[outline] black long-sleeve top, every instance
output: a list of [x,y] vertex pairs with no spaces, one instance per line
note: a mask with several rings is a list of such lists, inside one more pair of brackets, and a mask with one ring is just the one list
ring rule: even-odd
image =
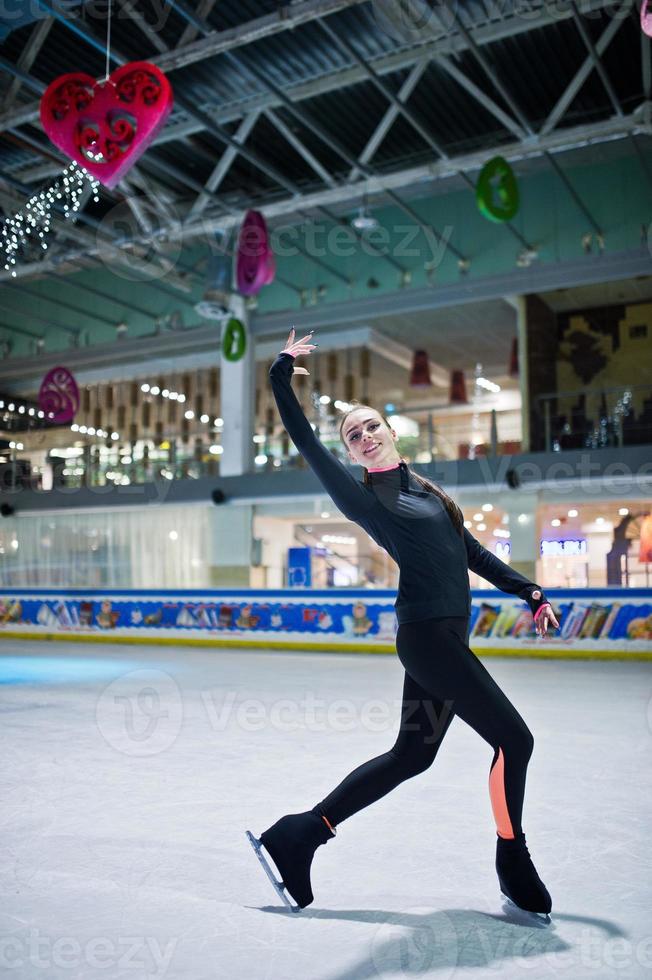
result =
[[467,568],[471,569],[504,592],[518,596],[528,602],[533,613],[547,600],[541,589],[541,599],[532,599],[532,593],[540,588],[485,549],[464,527],[462,534],[457,530],[439,497],[423,488],[403,462],[393,469],[371,474],[370,485],[365,485],[320,442],[304,414],[291,386],[294,359],[292,355],[281,352],[273,363],[269,374],[274,395],[285,429],[335,504],[346,517],[360,526],[395,560],[400,570],[398,592],[395,607],[398,623],[438,617],[468,617],[471,610],[471,596]]

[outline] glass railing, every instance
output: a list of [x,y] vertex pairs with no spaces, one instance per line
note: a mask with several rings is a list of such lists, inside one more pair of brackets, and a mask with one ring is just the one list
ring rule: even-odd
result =
[[[36,489],[115,486],[218,477],[220,473],[221,433],[215,433],[212,442],[184,441],[171,436],[158,445],[147,439],[134,445],[77,447],[51,451],[45,466],[41,455],[12,451],[13,459],[5,450],[5,462],[0,462],[0,486],[7,491],[17,485]],[[533,406],[532,451],[557,451],[652,444],[652,384],[604,389],[587,388],[539,396]],[[410,418],[408,411],[401,415],[406,427],[399,434],[400,452],[410,464],[519,454],[522,450],[520,438],[520,411],[512,411],[469,414],[437,420],[430,414],[426,421]],[[268,435],[260,431],[254,437],[251,472],[269,473],[308,468],[283,430]],[[346,466],[350,462],[339,437],[339,419],[316,412],[311,423],[322,442]]]
[[572,449],[619,447],[652,443],[652,385],[634,385],[608,388],[585,388],[542,395],[536,399],[532,437],[532,448],[536,451],[561,451]]

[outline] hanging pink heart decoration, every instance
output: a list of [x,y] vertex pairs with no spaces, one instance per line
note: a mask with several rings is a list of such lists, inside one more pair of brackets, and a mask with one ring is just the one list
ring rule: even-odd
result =
[[[73,420],[80,403],[78,386],[71,372],[66,367],[58,366],[50,370],[45,376],[39,389],[38,400],[39,407],[51,422],[64,424]],[[49,418],[52,412],[54,418]]]
[[166,76],[153,64],[146,62],[132,62],[119,67],[106,81],[100,81],[82,73],[72,73],[60,76],[49,85],[41,99],[40,114],[42,125],[50,140],[69,157],[73,159],[108,188],[114,187],[144,152],[164,124],[173,106],[172,88]]
[[249,210],[246,214],[239,232],[236,269],[237,288],[240,294],[247,296],[257,294],[263,286],[270,284],[274,279],[276,272],[275,258],[270,243],[265,219],[259,211]]
[[648,36],[652,38],[652,13],[649,12],[648,8],[649,4],[648,0],[643,0],[640,12],[640,22],[642,31]]

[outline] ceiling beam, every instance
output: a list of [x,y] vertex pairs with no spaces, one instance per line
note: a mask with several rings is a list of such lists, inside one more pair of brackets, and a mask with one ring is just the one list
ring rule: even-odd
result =
[[484,89],[477,86],[455,65],[443,55],[436,58],[436,63],[443,69],[486,110],[490,113],[509,131],[520,140],[525,139],[527,134],[520,125],[491,98]]
[[[370,167],[347,150],[336,137],[329,133],[310,115],[290,101],[282,90],[269,81],[259,69],[248,64],[245,70],[266,88],[278,96],[292,115],[351,167],[356,168],[367,178],[377,181],[380,190],[401,210],[411,218],[426,235],[433,234],[439,240],[443,240],[443,236],[432,226],[421,218],[413,208],[399,197],[395,191],[387,186],[383,175],[375,174]],[[466,257],[453,245],[449,241],[446,247],[461,261],[466,261]],[[244,67],[232,54],[228,56],[240,67]]]
[[593,42],[584,25],[578,11],[574,0],[571,0],[570,5],[573,15],[573,19],[584,44],[587,49],[605,90],[617,115],[622,117],[623,113],[617,96]]
[[[572,17],[570,9],[563,5],[544,4],[539,11],[526,17],[518,13],[474,27],[474,41],[481,46],[560,23]],[[445,37],[428,40],[370,59],[376,73],[383,74],[399,71],[424,58],[432,59],[438,56],[453,57],[469,48],[464,36],[449,33]],[[365,73],[357,66],[348,69],[325,72],[317,78],[288,86],[284,91],[294,103],[356,84],[365,79]],[[299,24],[353,4],[335,1],[322,11],[313,6],[312,0],[305,0],[258,20],[265,21],[272,20],[270,33],[293,28]],[[203,106],[214,120],[222,124],[237,120],[255,108],[275,107],[281,104],[274,96],[256,93],[224,106]],[[231,30],[198,41],[193,47],[191,63],[199,62],[227,50],[239,47],[238,39]],[[0,130],[39,122],[39,103],[35,102],[0,115]],[[153,145],[165,143],[199,131],[204,127],[195,120],[173,118],[157,137]],[[267,35],[256,32],[256,20],[237,28],[242,31],[241,45]],[[613,0],[591,0],[594,14],[613,5]],[[174,67],[161,58],[153,58],[162,70],[171,71]],[[312,18],[303,17],[312,5]],[[216,37],[220,38],[221,47],[215,48]],[[165,57],[183,53],[178,49]],[[33,179],[25,174],[25,179]],[[365,0],[352,0],[359,3]]]
[[[365,193],[379,194],[385,188],[393,186],[400,188],[453,177],[458,170],[479,171],[493,153],[500,153],[509,163],[544,156],[546,150],[560,152],[591,143],[597,144],[617,138],[624,138],[638,134],[652,136],[652,128],[645,112],[635,112],[622,118],[614,118],[565,130],[557,130],[533,143],[528,141],[489,147],[443,161],[438,161],[409,168],[384,176],[382,185],[374,179],[322,189],[305,195],[298,199],[292,196],[265,204],[265,214],[268,221],[278,218],[287,219],[299,211],[345,205],[352,201],[359,201]],[[224,232],[243,220],[245,209],[231,215],[214,217],[204,214],[196,221],[179,223],[164,228],[168,240],[200,238],[217,231]],[[90,250],[82,243],[56,261],[46,259],[38,264],[38,270],[55,271],[60,262],[81,260],[90,254],[106,261],[102,247],[95,244]],[[35,269],[18,267],[18,275],[35,274]],[[124,252],[120,257],[122,263],[132,266],[132,259]],[[0,281],[8,278],[8,274],[0,269]]]
[[[358,53],[348,41],[340,36],[324,21],[320,21],[319,25],[327,34],[332,43],[343,48],[352,59],[364,68],[369,78],[378,89],[410,124],[417,133],[440,159],[447,162],[449,158],[447,153],[434,137],[428,126],[424,124],[411,108],[406,105],[404,100],[396,96],[393,92]],[[531,250],[532,246],[509,221],[505,221],[502,226],[514,236],[524,249]],[[466,184],[475,190],[474,184],[470,177],[464,172],[459,171],[458,174]],[[458,252],[458,258],[464,259]],[[474,43],[471,37],[469,42]]]
[[[459,281],[435,287],[424,287],[375,295],[349,301],[322,305],[299,311],[292,318],[298,331],[342,325],[347,334],[358,322],[389,315],[399,315],[494,299],[503,299],[507,296],[545,292],[561,288],[605,282],[605,259],[595,255],[584,255],[574,260],[563,262],[536,262],[528,268],[516,268],[504,274],[479,278],[462,277]],[[650,275],[650,256],[646,249],[637,248],[617,253],[610,253],[608,261],[608,276],[612,281]],[[251,330],[258,337],[270,335],[277,336],[287,329],[287,311],[253,315]]]
[[[211,198],[211,194],[216,192],[234,161],[237,155],[237,149],[232,146],[228,146],[205,183],[205,188],[197,197],[190,208],[188,218],[195,218],[204,211]],[[244,143],[250,134],[260,116],[261,110],[254,110],[243,118],[233,139],[238,143]]]
[[[196,39],[199,33],[198,29],[191,24],[187,24],[181,36],[178,48],[190,43]],[[200,0],[196,10],[197,15],[202,18],[207,18],[211,12],[217,0]]]
[[[390,104],[379,122],[360,155],[360,160],[365,164],[370,162],[384,140],[399,114],[399,107],[394,104]],[[428,59],[423,59],[412,66],[409,74],[403,83],[398,94],[398,100],[405,100],[409,98],[423,75],[428,65]],[[354,167],[349,174],[349,181],[355,181],[360,174],[358,168]]]
[[443,0],[444,4],[448,10],[476,60],[493,86],[499,93],[516,118],[520,126],[530,137],[534,134],[530,123],[518,102],[503,82],[498,71],[485,56],[470,30],[465,24],[462,18],[462,14],[455,0]]
[[[300,193],[299,188],[257,154],[238,144],[228,132],[217,124],[206,114],[177,92],[175,96],[175,105],[193,118],[225,145],[232,146],[248,161],[281,187],[294,193]],[[78,18],[65,16],[48,0],[39,0],[40,5],[51,13],[63,26],[102,54],[106,51],[105,42],[96,37],[88,28],[79,26]],[[119,65],[126,64],[130,60],[114,46],[111,46],[109,60]],[[163,162],[160,158],[156,161],[160,169],[165,169],[169,172],[176,171],[179,176],[182,172],[168,164],[163,167]],[[190,186],[194,186],[185,175],[176,178]],[[201,185],[195,184],[201,192]]]
[[[467,40],[473,56],[484,72],[487,78],[499,93],[516,117],[520,125],[531,140],[535,137],[534,129],[519,103],[502,80],[500,72],[485,55],[476,43],[471,33],[462,22],[462,14],[454,0],[443,0],[455,21]],[[601,244],[603,240],[602,231],[574,186],[550,153],[547,151],[543,154],[559,178],[565,186],[574,202],[595,231]],[[511,225],[507,224],[514,235],[523,243],[526,250],[530,251],[532,247],[524,241],[521,235]],[[576,9],[571,1],[571,8],[573,15],[577,21]],[[582,30],[584,25],[579,24]]]
[[[547,135],[555,129],[582,87],[595,66],[592,55],[588,54],[573,79],[564,89],[563,93],[545,121],[538,134],[540,138]],[[595,50],[598,57],[602,56],[624,22],[625,18],[612,17],[608,25],[595,44]]]
[[12,316],[17,316],[24,317],[32,321],[32,320],[42,325],[46,331],[53,329],[60,330],[70,335],[75,338],[79,337],[82,327],[70,327],[42,317],[32,311],[30,306],[29,312],[19,310],[2,304],[0,310]]
[[[334,304],[326,304],[298,311],[292,316],[298,330],[307,330],[314,327],[332,331],[348,344],[357,344],[361,330],[371,329],[360,324],[377,317],[423,311],[462,304],[603,282],[605,274],[604,261],[594,255],[586,255],[569,262],[534,263],[529,269],[515,269],[508,273],[475,280],[469,277],[445,286],[397,291]],[[75,371],[97,370],[97,380],[105,380],[122,369],[122,365],[150,362],[152,358],[152,335],[117,343],[70,351],[70,368]],[[175,363],[192,355],[196,357],[196,367],[218,362],[219,354],[215,344],[215,327],[211,325],[155,338],[159,352]],[[52,353],[33,358],[11,358],[0,362],[0,385],[25,385],[30,378],[39,383],[45,371],[57,363],[58,354]],[[287,310],[263,315],[253,311],[250,329],[258,350],[277,350],[277,338],[287,335]],[[614,281],[650,275],[650,259],[645,250],[638,248],[609,255],[609,278]],[[270,343],[272,347],[262,347],[262,343]]]
[[130,19],[137,25],[140,30],[148,39],[154,48],[161,54],[167,53],[170,49],[155,29],[150,26],[146,19],[133,0],[118,0],[119,5],[127,14]]
[[[376,176],[367,164],[355,158],[337,138],[325,130],[315,118],[291,102],[284,91],[277,86],[257,67],[250,63],[246,65],[231,52],[227,52],[227,57],[239,70],[248,74],[265,89],[278,97],[290,113],[304,126],[313,133],[327,146],[351,166],[356,168],[368,177]],[[402,200],[394,191],[383,188],[385,194],[421,228],[429,242],[431,233],[440,241],[446,242],[446,247],[462,262],[467,263],[466,257],[430,224],[423,220],[412,207]],[[211,31],[208,25],[188,9],[182,0],[169,0],[170,5],[187,20],[195,25],[202,33],[207,34]],[[296,137],[292,136],[291,142],[295,149],[300,142]],[[329,29],[320,21],[320,25],[330,33]],[[327,181],[333,186],[333,180]],[[382,175],[377,178],[382,182]],[[368,74],[371,70],[365,67]],[[316,159],[310,154],[311,159]]]
[[332,176],[308,148],[303,144],[295,134],[271,108],[265,109],[265,114],[272,124],[285,139],[296,151],[319,177],[326,184],[331,187],[336,187],[336,182]]
[[[60,159],[62,165],[69,162],[58,148],[51,146],[44,146],[36,140],[24,133],[18,133],[15,141],[25,143],[34,149],[37,153],[52,159]],[[65,237],[69,234],[71,221],[65,217],[62,207],[53,208],[54,228]],[[80,222],[91,226],[97,235],[101,224],[83,212],[83,205],[74,218],[74,223]],[[9,174],[5,174],[4,179],[13,189],[28,195],[32,194],[32,189],[11,178]],[[45,85],[22,71],[19,76],[32,88],[38,91],[45,91]],[[168,266],[167,270],[169,283],[187,291],[188,287]],[[16,71],[15,66],[7,62],[4,66],[12,75]],[[53,173],[58,176],[61,172],[61,166],[56,166]],[[20,208],[23,202],[14,202],[11,207]],[[51,254],[50,261],[57,261],[57,256]],[[85,189],[84,194],[84,201],[89,197]]]
[[[48,17],[38,21],[34,26],[17,62],[17,68],[22,72],[29,72],[54,23],[54,18]],[[10,110],[24,81],[18,77],[13,77],[2,104],[2,109],[5,113]]]

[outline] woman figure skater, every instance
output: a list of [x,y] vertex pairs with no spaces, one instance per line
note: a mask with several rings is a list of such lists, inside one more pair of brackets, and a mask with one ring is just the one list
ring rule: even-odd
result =
[[[398,622],[396,651],[405,671],[400,729],[393,748],[357,767],[326,797],[309,811],[284,816],[257,838],[246,832],[281,899],[295,912],[314,901],[309,873],[316,848],[334,838],[337,825],[393,790],[398,784],[430,768],[453,717],[457,715],[493,747],[494,752],[489,775],[489,792],[497,830],[496,869],[502,893],[521,909],[547,916],[551,909],[551,899],[530,858],[521,824],[527,765],[533,749],[533,736],[519,714],[467,644],[471,606],[468,567],[506,593],[519,596],[531,607],[538,635],[545,636],[548,626],[560,626],[541,588],[492,555],[464,528],[462,511],[443,490],[409,469],[396,448],[397,435],[382,415],[366,405],[357,405],[343,416],[339,432],[350,459],[365,469],[362,483],[316,437],[292,389],[292,373],[308,374],[307,369],[293,366],[295,357],[313,352],[312,333],[297,341],[292,327],[287,343],[270,368],[271,386],[286,430],[342,514],[365,530],[398,563],[400,574],[395,608]],[[261,844],[272,859],[282,879],[277,881],[261,850]],[[298,903],[294,907],[285,891]]]

